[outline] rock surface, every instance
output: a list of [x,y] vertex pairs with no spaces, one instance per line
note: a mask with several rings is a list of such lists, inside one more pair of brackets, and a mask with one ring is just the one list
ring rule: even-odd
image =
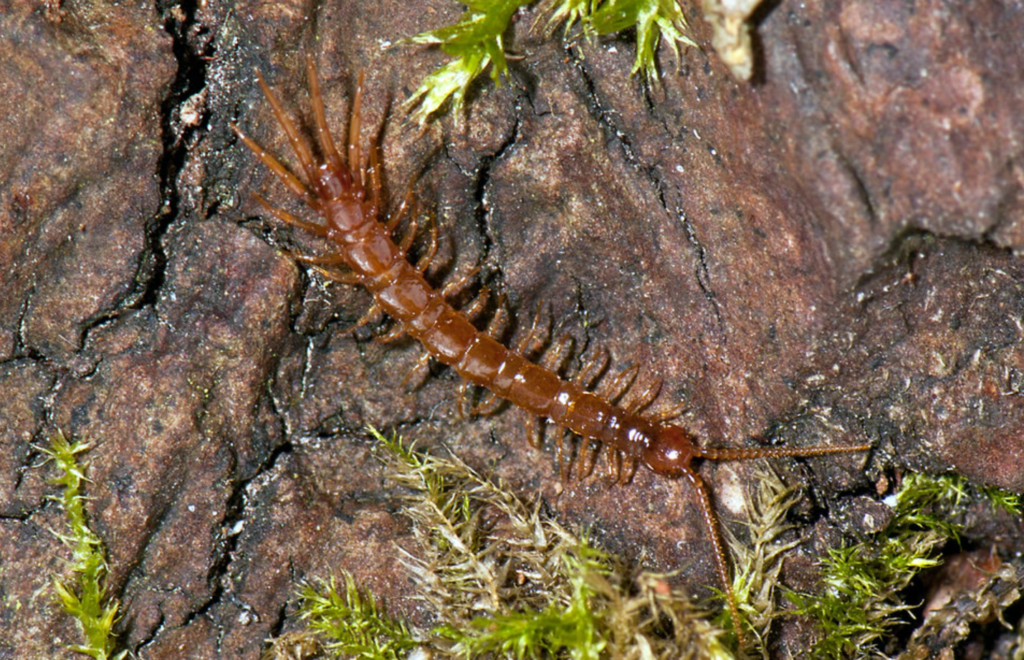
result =
[[[109,551],[112,590],[124,603],[119,629],[126,646],[145,658],[257,658],[268,637],[279,632],[297,581],[346,569],[405,615],[418,616],[395,550],[410,533],[370,451],[366,425],[399,430],[422,447],[448,446],[476,468],[498,474],[527,496],[538,492],[570,526],[590,526],[604,546],[669,571],[696,590],[718,583],[699,513],[686,487],[639,472],[630,488],[606,488],[602,479],[562,485],[550,449],[529,449],[515,410],[471,421],[456,417],[457,377],[438,368],[415,390],[398,386],[421,354],[412,343],[380,344],[346,331],[369,306],[365,293],[324,282],[275,248],[317,250],[317,243],[264,217],[250,193],[260,192],[298,214],[283,188],[229,132],[234,120],[275,154],[289,152],[252,75],[258,68],[308,127],[304,56],[311,52],[320,65],[331,125],[345,127],[357,71],[366,70],[363,139],[379,136],[392,208],[413,180],[422,206],[434,212],[443,237],[433,277],[439,283],[480,264],[486,283],[506,294],[520,337],[539,304],[579,346],[611,352],[614,371],[638,363],[642,382],[664,379],[663,404],[687,403],[681,422],[709,444],[754,445],[757,438],[802,445],[874,443],[872,454],[775,462],[784,477],[809,489],[808,524],[906,470],[957,471],[977,483],[1024,492],[1024,270],[1016,254],[1024,245],[1024,12],[1014,3],[869,2],[780,3],[758,18],[754,82],[735,83],[709,46],[711,34],[691,2],[683,5],[702,50],[685,50],[678,65],[662,47],[663,86],[647,90],[629,76],[633,47],[627,38],[565,46],[531,30],[531,11],[513,25],[513,76],[506,86],[475,85],[466,117],[433,120],[424,131],[405,123],[401,103],[445,56],[436,50],[394,45],[399,39],[458,19],[456,2],[378,2],[118,5],[12,2],[0,15],[0,291],[0,592],[11,606],[0,609],[1,657],[57,657],[78,633],[43,592],[68,552],[49,531],[62,525],[38,446],[55,427],[92,443],[88,513]],[[735,520],[756,464],[702,465],[725,521]]]

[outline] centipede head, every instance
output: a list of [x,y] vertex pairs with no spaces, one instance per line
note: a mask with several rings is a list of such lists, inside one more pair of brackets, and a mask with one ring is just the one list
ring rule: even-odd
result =
[[692,473],[691,463],[695,455],[695,449],[694,437],[687,431],[681,427],[673,424],[663,424],[654,428],[651,434],[650,441],[644,450],[642,460],[647,467],[657,474],[672,478],[676,478]]

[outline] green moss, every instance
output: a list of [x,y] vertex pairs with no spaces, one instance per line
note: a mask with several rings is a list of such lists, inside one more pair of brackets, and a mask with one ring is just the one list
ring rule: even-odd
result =
[[450,98],[455,114],[461,113],[469,86],[482,73],[490,67],[490,75],[495,84],[500,84],[500,77],[508,72],[505,55],[504,36],[512,16],[519,8],[530,4],[535,0],[466,0],[467,9],[457,23],[419,34],[407,40],[412,43],[436,45],[453,58],[449,63],[428,75],[407,102],[407,107],[415,108],[414,119],[422,124]]
[[433,659],[482,657],[595,659],[600,658],[733,658],[724,643],[724,634],[690,603],[690,599],[669,585],[668,576],[630,571],[622,561],[595,548],[585,534],[574,534],[530,504],[515,497],[503,483],[485,479],[454,457],[442,460],[370,430],[377,439],[389,480],[406,490],[404,514],[412,521],[417,547],[400,550],[426,612],[438,622],[430,630],[417,630],[385,615],[370,596],[358,592],[347,574],[343,594],[335,581],[303,588],[300,612],[325,649],[360,658],[390,658],[392,650],[406,654],[416,647]]
[[891,502],[894,509],[893,517],[883,531],[860,542],[833,550],[821,564],[825,593],[812,595],[789,592],[787,596],[798,606],[798,613],[816,618],[823,631],[823,636],[814,646],[812,655],[817,658],[870,657],[878,653],[874,645],[903,620],[899,613],[914,607],[904,601],[902,594],[918,572],[941,565],[941,550],[949,541],[958,539],[960,526],[957,520],[972,502],[981,499],[1010,510],[1019,505],[1013,496],[1002,491],[975,488],[957,475],[930,476],[911,474],[906,476]]
[[357,658],[361,660],[400,660],[406,658],[409,651],[419,645],[403,622],[389,616],[382,611],[372,596],[360,593],[350,573],[342,573],[344,590],[339,591],[336,579],[302,588],[299,616],[308,622],[308,629],[324,640],[322,648],[336,657]]
[[52,482],[63,487],[61,494],[52,498],[63,507],[66,518],[66,531],[57,535],[74,551],[69,571],[72,577],[55,577],[54,587],[58,600],[65,612],[75,618],[85,640],[83,644],[69,646],[70,650],[101,660],[124,657],[127,652],[115,653],[116,641],[111,629],[117,619],[118,603],[110,598],[106,590],[106,577],[107,571],[102,540],[89,528],[84,505],[83,485],[87,480],[85,474],[88,465],[78,458],[91,446],[82,442],[70,443],[60,431],[52,437],[50,448],[42,449],[57,466],[60,475]]
[[[448,101],[458,117],[461,113],[470,84],[487,69],[496,86],[508,73],[504,38],[514,14],[522,8],[534,4],[537,0],[464,0],[466,10],[457,23],[419,34],[406,40],[411,43],[436,45],[453,58],[450,62],[428,75],[406,103],[407,108],[413,110],[413,119],[422,125]],[[579,25],[586,36],[603,36],[631,29],[635,29],[637,50],[632,74],[642,73],[651,84],[658,80],[656,54],[658,45],[664,36],[678,59],[678,43],[691,46],[697,45],[684,34],[687,27],[686,19],[675,0],[548,0],[545,10],[548,16],[548,34],[554,32],[554,27],[564,23],[566,36],[574,25]]]

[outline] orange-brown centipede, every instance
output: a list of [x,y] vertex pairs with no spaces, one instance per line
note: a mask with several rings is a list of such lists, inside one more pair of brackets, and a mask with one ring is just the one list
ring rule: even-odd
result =
[[[464,380],[482,387],[519,408],[607,448],[620,466],[624,461],[628,475],[638,463],[666,478],[686,478],[696,493],[708,534],[715,549],[716,564],[738,637],[743,638],[716,516],[706,487],[692,466],[694,459],[741,460],[769,457],[808,456],[868,450],[869,445],[830,447],[713,448],[697,445],[695,437],[681,426],[644,414],[652,389],[629,409],[589,391],[579,382],[564,379],[555,372],[530,361],[477,328],[423,277],[436,246],[436,233],[421,263],[411,264],[407,257],[414,230],[399,244],[392,239],[392,232],[411,207],[409,195],[394,216],[381,223],[383,212],[381,173],[376,150],[371,144],[365,164],[359,142],[362,75],[358,83],[351,114],[346,158],[341,157],[327,124],[315,66],[310,58],[307,62],[310,98],[319,157],[315,156],[273,92],[259,75],[258,82],[293,149],[307,184],[233,124],[232,129],[249,149],[300,199],[324,219],[323,224],[304,221],[256,197],[274,218],[326,240],[332,251],[319,257],[299,256],[335,280],[363,286],[372,294],[378,306],[398,323],[398,329],[420,342],[432,357],[454,369]],[[348,273],[331,272],[330,267],[347,267]]]

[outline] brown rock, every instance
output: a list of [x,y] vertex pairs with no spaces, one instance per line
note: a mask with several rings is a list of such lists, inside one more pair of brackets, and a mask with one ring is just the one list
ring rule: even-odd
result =
[[[977,3],[939,10],[937,3],[835,1],[775,6],[757,27],[755,84],[737,84],[711,53],[709,30],[686,5],[701,51],[685,51],[677,68],[663,49],[663,85],[649,90],[629,76],[633,48],[624,38],[564,47],[528,30],[534,16],[520,17],[509,37],[519,59],[507,86],[478,83],[462,123],[444,116],[422,132],[404,123],[398,105],[445,56],[437,50],[386,45],[458,18],[456,3],[203,3],[155,14],[139,7],[16,3],[0,14],[0,78],[5,82],[0,129],[0,378],[11,394],[1,400],[0,591],[27,601],[60,565],[61,545],[40,529],[60,523],[34,449],[52,425],[93,443],[89,512],[109,551],[112,589],[125,604],[119,630],[127,647],[148,658],[257,658],[267,636],[280,629],[297,581],[347,568],[399,612],[418,616],[393,548],[409,534],[369,452],[365,424],[398,429],[425,448],[445,443],[474,467],[497,472],[526,495],[539,492],[570,525],[590,525],[605,546],[679,574],[694,589],[717,584],[709,544],[691,494],[683,485],[639,473],[632,487],[607,489],[600,480],[559,485],[552,451],[528,449],[515,411],[469,421],[455,416],[457,378],[441,369],[411,392],[398,386],[420,353],[413,344],[379,345],[345,331],[366,309],[366,295],[323,283],[273,248],[318,249],[317,243],[265,219],[249,194],[260,191],[295,213],[304,213],[229,132],[234,120],[275,154],[289,152],[251,73],[260,68],[293,112],[309,120],[302,57],[312,52],[320,63],[331,125],[345,127],[356,73],[366,69],[364,139],[378,134],[392,209],[411,180],[444,236],[434,276],[439,283],[480,263],[485,281],[506,294],[521,336],[539,303],[581,347],[609,349],[616,370],[637,362],[644,381],[665,380],[664,404],[687,403],[682,423],[710,444],[755,444],[754,436],[803,445],[876,443],[874,454],[776,462],[785,477],[810,489],[801,520],[835,529],[821,514],[846,495],[874,495],[872,485],[893,468],[960,472],[978,482],[1024,491],[1021,390],[1022,246],[1023,20],[1007,4]],[[11,635],[0,654],[52,657],[75,630],[39,599],[3,616],[4,629],[44,631],[41,636]],[[701,467],[713,492],[730,493],[753,477],[753,464]],[[735,517],[722,497],[723,520]]]

